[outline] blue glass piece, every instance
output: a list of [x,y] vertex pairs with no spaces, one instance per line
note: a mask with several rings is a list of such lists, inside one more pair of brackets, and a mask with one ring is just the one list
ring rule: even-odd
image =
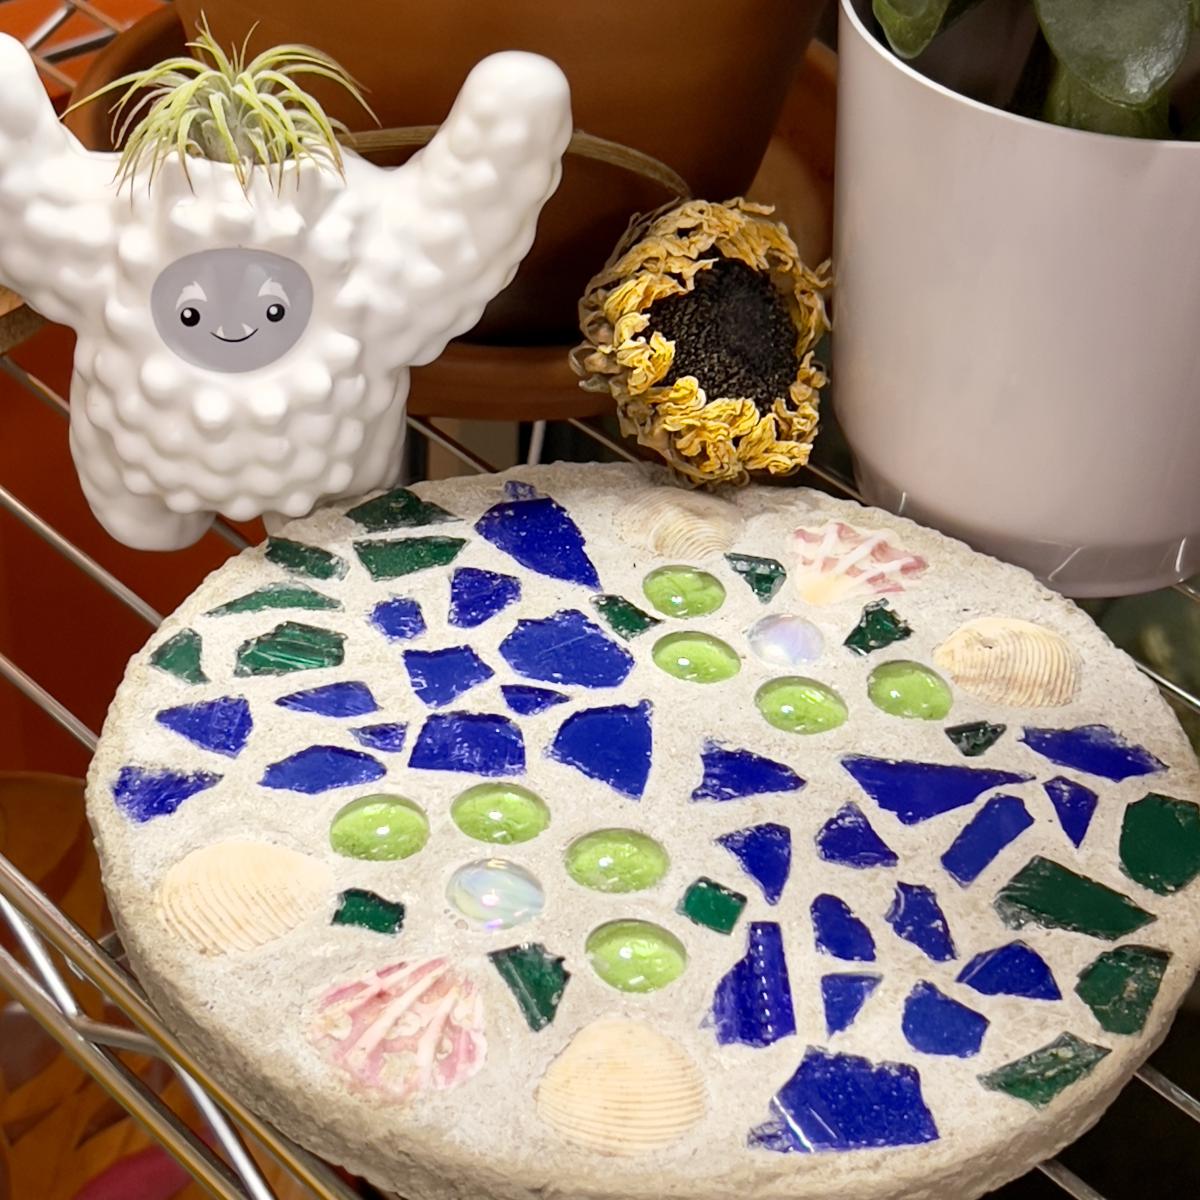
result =
[[847,802],[818,832],[815,839],[819,856],[826,861],[857,868],[866,868],[897,865],[898,858],[894,851],[880,838],[858,806]]
[[780,1152],[803,1153],[917,1145],[937,1140],[940,1133],[922,1097],[919,1072],[912,1065],[887,1062],[874,1064],[865,1058],[809,1047],[798,1069],[771,1101],[771,1118],[749,1134],[749,1146]]
[[385,775],[385,766],[372,756],[356,750],[333,746],[311,746],[267,767],[260,781],[263,787],[314,794],[338,788],[371,782]]
[[279,706],[292,710],[332,717],[346,717],[366,715],[378,711],[379,706],[366,683],[355,681],[346,681],[321,686],[283,696],[276,701]]
[[1166,769],[1165,764],[1143,747],[1132,744],[1109,727],[1101,724],[1091,724],[1070,729],[1026,727],[1020,740],[1036,753],[1058,765],[1118,782],[1128,778],[1155,773]]
[[397,753],[403,750],[406,741],[407,725],[400,723],[380,723],[355,728],[350,731],[359,744],[368,748],[390,753]]
[[230,757],[236,757],[246,745],[253,726],[248,702],[242,697],[225,697],[219,699],[175,707],[158,712],[156,720],[162,725],[181,735],[202,748]]
[[842,759],[842,765],[881,808],[894,813],[904,824],[915,824],[949,811],[972,803],[984,792],[996,787],[1029,781],[1033,776],[1006,771],[963,766],[880,759],[867,756],[849,756]]
[[533,715],[549,708],[566,702],[569,698],[566,694],[550,689],[527,685],[501,685],[501,692],[508,707],[519,715]]
[[584,710],[569,716],[560,728],[548,753],[555,760],[574,767],[589,778],[605,783],[620,794],[635,800],[643,795],[650,769],[652,743],[651,720],[652,706],[647,700],[635,706],[616,706]]
[[853,1023],[866,1001],[881,981],[881,976],[872,974],[832,974],[821,977],[821,991],[827,1031],[829,1035],[843,1031]]
[[504,492],[507,499],[512,500],[525,500],[538,498],[542,495],[535,486],[524,481],[510,480],[504,483]]
[[791,833],[787,827],[774,823],[764,823],[720,836],[715,840],[738,860],[744,871],[759,884],[768,903],[774,906],[778,901],[789,876],[791,861]]
[[971,960],[957,977],[958,981],[985,995],[1010,995],[1030,999],[1053,1000],[1061,999],[1061,993],[1049,966],[1032,948],[1019,940],[992,950],[980,953]]
[[549,497],[522,494],[491,507],[474,526],[480,535],[528,569],[547,576],[596,590],[600,588],[599,576],[584,548],[584,537],[565,509]]
[[124,813],[135,821],[144,822],[156,817],[172,814],[183,801],[219,782],[222,776],[206,772],[185,773],[175,771],[134,766],[126,766],[121,769],[112,790],[115,802]]
[[962,830],[941,858],[942,866],[963,887],[969,886],[1003,850],[1034,823],[1021,798],[1009,795],[998,795],[988,800],[980,810]]
[[703,779],[691,796],[692,801],[725,801],[757,795],[798,791],[805,786],[805,781],[787,766],[746,750],[729,749],[710,739],[702,749]]
[[717,984],[712,1007],[712,1020],[720,1044],[740,1043],[762,1048],[796,1032],[790,985],[780,926],[773,922],[752,922],[748,928],[746,953]]
[[930,983],[921,980],[911,991],[905,1002],[902,1021],[902,1030],[906,1039],[913,1048],[923,1053],[967,1058],[978,1053],[990,1021],[983,1015],[946,995]]
[[414,599],[395,597],[375,605],[370,618],[372,624],[390,640],[408,640],[419,636],[426,631],[426,625],[420,606]]
[[429,707],[443,707],[467,691],[491,678],[494,672],[469,646],[457,646],[434,651],[406,650],[403,656],[413,689],[419,699]]
[[623,683],[633,666],[634,658],[624,647],[609,637],[594,623],[577,610],[563,610],[548,618],[518,621],[515,630],[500,644],[500,653],[514,670],[528,678],[554,683],[592,687],[613,687]]
[[515,577],[477,568],[456,568],[451,579],[449,624],[456,627],[473,628],[484,623],[508,606],[516,602],[521,597],[521,584]]
[[874,939],[866,925],[855,916],[847,904],[838,897],[828,894],[817,895],[811,904],[811,911],[816,947],[820,951],[846,961],[875,961],[876,956]]
[[419,733],[409,764],[413,768],[478,774],[491,777],[521,774],[525,772],[525,746],[520,730],[509,718],[499,715],[460,712],[430,715]]
[[950,961],[956,957],[956,949],[944,914],[932,889],[923,885],[914,885],[901,882],[897,886],[892,904],[885,918],[899,937],[915,945],[935,962]]
[[1060,776],[1045,782],[1043,786],[1054,807],[1063,830],[1074,845],[1079,848],[1087,833],[1098,802],[1097,794],[1082,784],[1064,777]]

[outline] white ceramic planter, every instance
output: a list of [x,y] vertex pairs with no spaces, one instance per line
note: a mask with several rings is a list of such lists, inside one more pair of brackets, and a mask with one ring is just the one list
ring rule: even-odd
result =
[[1200,280],[1195,264],[1200,247],[1200,145],[1100,137],[1016,117],[954,94],[901,63],[870,33],[870,0],[841,0],[835,256],[837,275],[834,358],[837,404],[867,500],[948,531],[989,552],[1024,565],[1069,596],[1097,596],[1150,590],[1200,571]]

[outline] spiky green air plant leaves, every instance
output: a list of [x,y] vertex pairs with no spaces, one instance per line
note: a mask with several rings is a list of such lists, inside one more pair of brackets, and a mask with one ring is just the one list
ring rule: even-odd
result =
[[905,59],[914,58],[925,50],[937,34],[980,0],[873,0],[873,11],[896,54]]

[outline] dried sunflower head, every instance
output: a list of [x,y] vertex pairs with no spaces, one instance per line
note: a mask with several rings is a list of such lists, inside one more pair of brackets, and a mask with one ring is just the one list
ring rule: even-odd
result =
[[678,474],[695,484],[747,483],[753,470],[785,476],[806,464],[816,430],[818,391],[828,381],[812,350],[829,327],[824,294],[830,283],[829,263],[810,271],[782,224],[767,219],[772,209],[739,198],[724,204],[688,200],[635,220],[603,270],[591,280],[579,307],[584,342],[572,352],[571,362],[585,389],[612,392],[624,432],[661,455]]

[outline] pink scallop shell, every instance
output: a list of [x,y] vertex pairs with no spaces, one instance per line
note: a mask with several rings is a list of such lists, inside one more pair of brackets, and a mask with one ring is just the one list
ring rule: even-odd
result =
[[799,564],[792,572],[792,579],[801,597],[810,603],[822,605],[849,598],[877,596],[904,591],[907,584],[928,569],[926,560],[895,545],[885,531],[865,532],[843,522],[830,521],[818,529],[798,528],[793,535],[795,556]]

